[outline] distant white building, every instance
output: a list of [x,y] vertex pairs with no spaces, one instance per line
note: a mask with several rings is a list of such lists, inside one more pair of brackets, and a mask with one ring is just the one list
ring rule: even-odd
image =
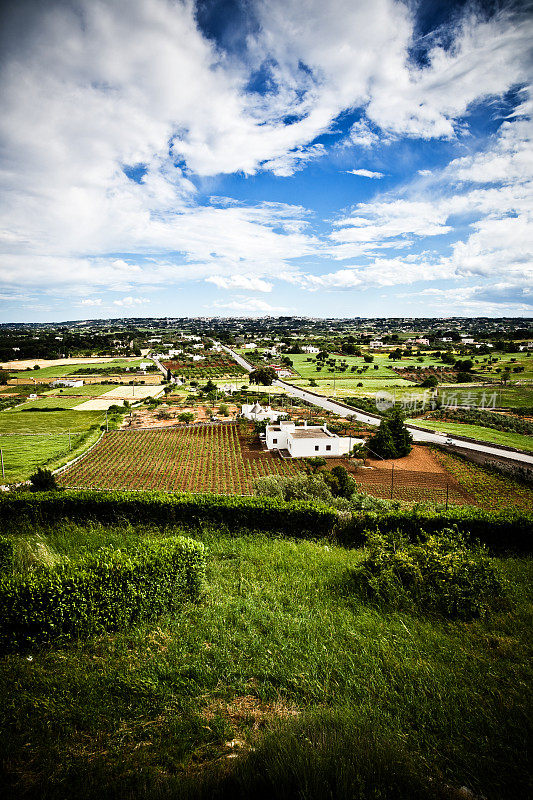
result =
[[140,363],[140,369],[144,370],[150,367],[154,366],[153,362],[149,361],[147,362],[145,361]]
[[61,386],[71,388],[79,387],[84,385],[84,381],[80,379],[58,379],[52,382],[52,386]]
[[196,354],[192,356],[192,360],[194,361],[205,360],[205,358],[204,356],[196,355]]
[[291,370],[286,367],[281,366],[269,365],[270,366],[274,369],[276,373],[278,378],[290,377],[291,375]]
[[320,426],[296,426],[294,422],[283,421],[276,425],[269,425],[266,429],[266,442],[268,450],[285,450],[294,458],[304,458],[320,456],[340,456],[348,454],[355,445],[364,443],[363,439],[348,437],[340,437],[327,429],[326,425]]
[[263,421],[268,420],[271,422],[277,421],[282,416],[286,416],[286,412],[273,411],[269,405],[265,409],[259,404],[257,403],[253,405],[249,404],[242,405],[241,410],[242,416],[251,421]]
[[472,337],[462,336],[461,339],[461,344],[474,344],[475,342],[474,338]]
[[257,345],[254,343],[248,343],[244,345],[244,349],[249,350],[253,350],[257,348]]
[[33,401],[38,399],[38,395],[33,393],[29,395],[28,400]]
[[422,345],[429,346],[430,342],[429,343],[429,339],[425,338],[416,338],[415,341],[417,344]]
[[373,349],[377,349],[381,348],[385,346],[383,342],[380,340],[372,340],[374,341],[370,341],[369,346]]
[[232,393],[237,391],[237,387],[236,384],[232,383],[228,383],[219,387],[221,391],[227,394],[232,394]]
[[320,352],[319,348],[318,348],[314,346],[303,346],[302,349],[303,352],[309,354],[317,354]]

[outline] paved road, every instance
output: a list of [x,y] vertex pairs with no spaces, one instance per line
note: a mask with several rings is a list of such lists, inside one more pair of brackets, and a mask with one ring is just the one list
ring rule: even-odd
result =
[[[517,452],[485,442],[467,441],[461,437],[422,430],[416,426],[406,425],[416,442],[428,442],[442,445],[455,446],[521,463],[528,466],[533,466],[533,453]],[[284,387],[287,392],[292,395],[324,409],[343,416],[349,415],[364,423],[376,426],[380,424],[380,418],[353,408],[342,403],[295,386],[285,381],[277,380],[273,384]],[[227,347],[220,345],[241,365],[250,373],[253,368],[244,358]]]

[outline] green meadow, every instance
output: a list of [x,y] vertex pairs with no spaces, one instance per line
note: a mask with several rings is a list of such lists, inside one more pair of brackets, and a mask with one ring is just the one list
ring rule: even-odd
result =
[[63,411],[29,411],[19,409],[0,412],[0,442],[4,463],[5,482],[10,483],[25,480],[40,466],[47,465],[54,468],[60,465],[61,461],[80,454],[88,446],[98,438],[100,425],[106,416],[99,412],[80,412],[67,409]]

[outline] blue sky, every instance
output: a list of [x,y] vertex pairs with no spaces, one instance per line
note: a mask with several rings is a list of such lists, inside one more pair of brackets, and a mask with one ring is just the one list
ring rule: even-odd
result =
[[297,314],[313,316],[528,316],[532,310],[532,266],[533,152],[531,147],[533,14],[529,4],[370,0],[203,0],[199,2],[170,0],[21,0],[4,4],[1,31],[3,113],[0,122],[0,321],[37,321],[128,316],[227,316]]

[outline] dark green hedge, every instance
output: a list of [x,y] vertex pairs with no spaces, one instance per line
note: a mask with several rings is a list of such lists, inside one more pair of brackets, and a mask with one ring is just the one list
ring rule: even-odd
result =
[[337,532],[339,543],[349,546],[360,546],[365,543],[368,533],[378,532],[385,534],[399,530],[413,540],[417,540],[421,531],[431,534],[453,526],[490,547],[495,552],[513,551],[519,553],[526,553],[532,551],[533,537],[533,515],[522,512],[507,511],[499,513],[468,507],[456,507],[445,511],[412,508],[390,512],[367,512],[345,521]]
[[140,620],[151,619],[176,607],[186,598],[195,599],[199,595],[205,575],[205,548],[202,543],[181,537],[139,543],[134,552],[103,548],[78,560],[23,573],[13,573],[0,579],[0,650],[6,650],[97,633],[104,630],[124,628]]
[[203,494],[171,494],[140,492],[108,492],[67,490],[62,492],[20,493],[0,497],[0,521],[24,517],[31,523],[50,522],[67,518],[77,521],[91,520],[106,523],[116,523],[124,520],[136,523],[171,524],[186,524],[192,526],[205,522],[216,523],[231,528],[245,528],[281,531],[285,534],[301,537],[318,537],[330,534],[337,520],[337,511],[313,502],[284,502],[273,498],[259,497],[222,496]]

